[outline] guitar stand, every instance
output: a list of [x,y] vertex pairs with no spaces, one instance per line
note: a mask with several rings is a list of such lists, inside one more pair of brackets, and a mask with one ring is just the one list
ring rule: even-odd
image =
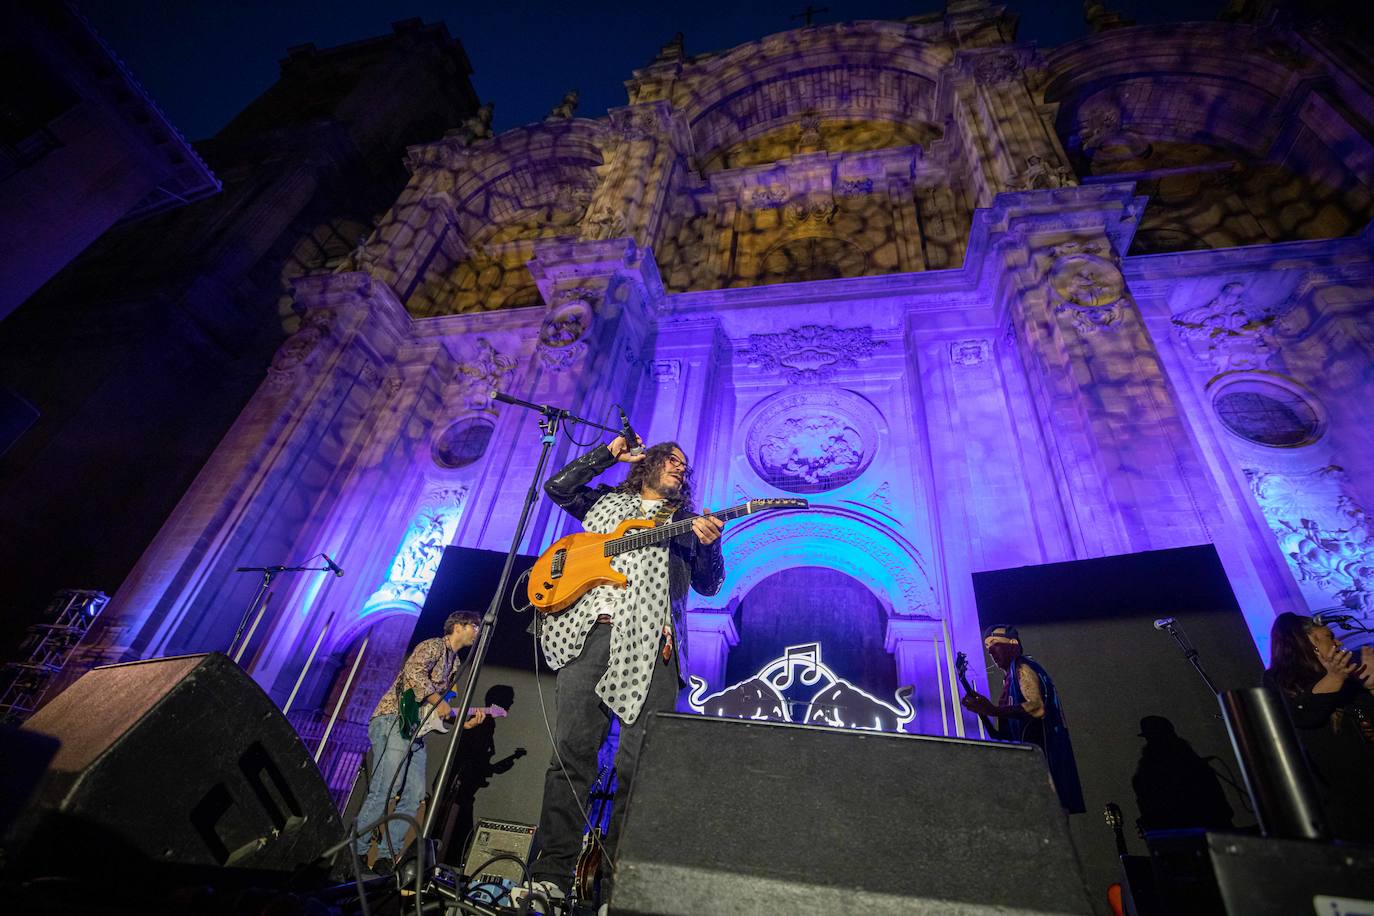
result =
[[[516,556],[524,538],[531,514],[538,497],[550,453],[555,442],[560,422],[579,423],[618,435],[618,430],[574,415],[562,408],[535,404],[492,391],[494,399],[536,411],[540,414],[541,449],[533,475],[501,573],[482,621],[482,627],[465,666],[466,674],[458,703],[451,704],[460,711],[470,708],[480,674],[492,640],[500,606],[510,582]],[[431,837],[438,813],[443,807],[443,796],[448,790],[453,763],[463,732],[459,728],[448,744],[436,782],[435,794],[428,804],[418,840]],[[416,849],[423,857],[425,845],[417,841]]]

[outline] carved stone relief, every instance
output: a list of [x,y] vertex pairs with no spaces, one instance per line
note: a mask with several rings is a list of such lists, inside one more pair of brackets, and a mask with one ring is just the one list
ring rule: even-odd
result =
[[491,404],[491,390],[508,387],[516,366],[516,359],[498,352],[486,338],[478,338],[475,343],[475,356],[458,367],[464,407],[469,410],[487,410]]
[[896,614],[938,617],[940,613],[933,589],[918,557],[914,558],[878,531],[838,523],[822,518],[774,525],[731,542],[730,553],[732,566],[747,567],[754,555],[780,542],[797,541],[812,545],[820,545],[828,541],[843,543],[872,558],[890,574],[902,599],[893,603]]
[[1254,495],[1298,580],[1312,585],[1330,600],[1368,615],[1374,611],[1374,522],[1351,488],[1344,468],[1337,465],[1329,465],[1299,474],[1247,467],[1245,471]]
[[871,327],[844,329],[828,326],[805,325],[799,328],[772,334],[750,334],[748,345],[741,354],[746,361],[765,371],[780,371],[788,382],[802,384],[824,383],[833,378],[839,369],[857,367],[860,360],[869,358],[881,344],[874,340]]
[[389,571],[386,583],[369,599],[368,604],[402,600],[422,606],[443,556],[444,549],[453,539],[468,491],[467,486],[440,486],[429,489],[403,538],[399,549]]
[[552,370],[561,371],[568,369],[588,351],[588,345],[585,339],[593,320],[592,307],[583,299],[570,297],[565,304],[554,308],[542,323],[539,334],[539,355],[542,362]]
[[1105,249],[1097,243],[1069,243],[1054,249],[1055,261],[1049,270],[1048,281],[1059,301],[1055,311],[1069,315],[1075,328],[1083,334],[1111,328],[1123,316],[1125,283],[1118,266],[1098,254]]
[[746,435],[746,456],[757,475],[774,486],[793,492],[811,493],[828,491],[844,485],[857,478],[875,457],[881,419],[872,405],[856,394],[840,389],[828,390],[784,393],[765,402],[752,421]]
[[1026,158],[1026,168],[1010,180],[1009,189],[1019,191],[1049,189],[1073,186],[1076,181],[1071,171],[1066,167],[1057,163],[1052,166],[1039,156],[1032,155]]
[[1258,306],[1247,299],[1243,283],[1231,282],[1224,285],[1219,293],[1205,304],[1174,314],[1171,319],[1176,334],[1186,345],[1195,358],[1216,372],[1268,368],[1275,354],[1275,326],[1287,309],[1280,307]]
[[986,85],[995,85],[1010,82],[1018,78],[1022,72],[1021,65],[1014,54],[1000,52],[979,55],[974,64],[973,70],[976,82]]
[[968,339],[951,343],[949,352],[951,364],[959,368],[972,368],[983,364],[990,358],[991,348],[991,342],[986,339]]
[[327,309],[317,309],[306,313],[302,320],[302,327],[279,347],[268,370],[265,385],[272,390],[280,390],[290,386],[299,374],[298,370],[317,348],[320,342],[328,333],[328,328],[334,317],[334,311]]

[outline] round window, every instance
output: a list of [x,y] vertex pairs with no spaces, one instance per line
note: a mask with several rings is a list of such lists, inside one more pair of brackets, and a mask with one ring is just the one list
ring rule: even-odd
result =
[[451,469],[461,468],[472,464],[482,457],[490,441],[494,427],[490,422],[479,418],[467,418],[453,423],[435,440],[432,450],[433,459],[438,466]]
[[1253,443],[1273,447],[1293,447],[1307,444],[1318,438],[1320,419],[1314,406],[1296,392],[1280,386],[1264,382],[1246,382],[1228,388],[1216,397],[1213,403],[1221,422],[1232,432]]

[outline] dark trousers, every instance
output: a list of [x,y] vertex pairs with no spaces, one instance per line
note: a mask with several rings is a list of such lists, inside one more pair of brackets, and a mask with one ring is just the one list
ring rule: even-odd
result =
[[[556,681],[556,752],[546,773],[540,822],[537,837],[541,852],[531,868],[532,879],[551,881],[568,890],[586,827],[582,811],[592,814],[587,795],[597,774],[597,754],[607,735],[613,713],[602,704],[594,689],[607,667],[612,627],[599,623],[589,632],[580,655],[558,671]],[[637,767],[645,727],[652,712],[673,712],[679,690],[678,667],[676,657],[666,663],[657,658],[644,706],[633,724],[622,723],[615,763],[618,783],[613,803],[613,813],[605,840],[606,853],[613,856],[623,820],[626,798]]]

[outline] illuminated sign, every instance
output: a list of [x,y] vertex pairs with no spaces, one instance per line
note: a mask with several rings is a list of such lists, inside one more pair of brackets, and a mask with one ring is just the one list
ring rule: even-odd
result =
[[774,721],[878,731],[899,731],[916,717],[910,699],[914,689],[909,686],[899,688],[894,695],[895,704],[878,699],[837,674],[823,662],[819,642],[785,647],[783,655],[763,666],[756,674],[719,692],[707,695],[708,684],[698,676],[690,676],[691,690],[688,703],[696,713],[721,717]]

